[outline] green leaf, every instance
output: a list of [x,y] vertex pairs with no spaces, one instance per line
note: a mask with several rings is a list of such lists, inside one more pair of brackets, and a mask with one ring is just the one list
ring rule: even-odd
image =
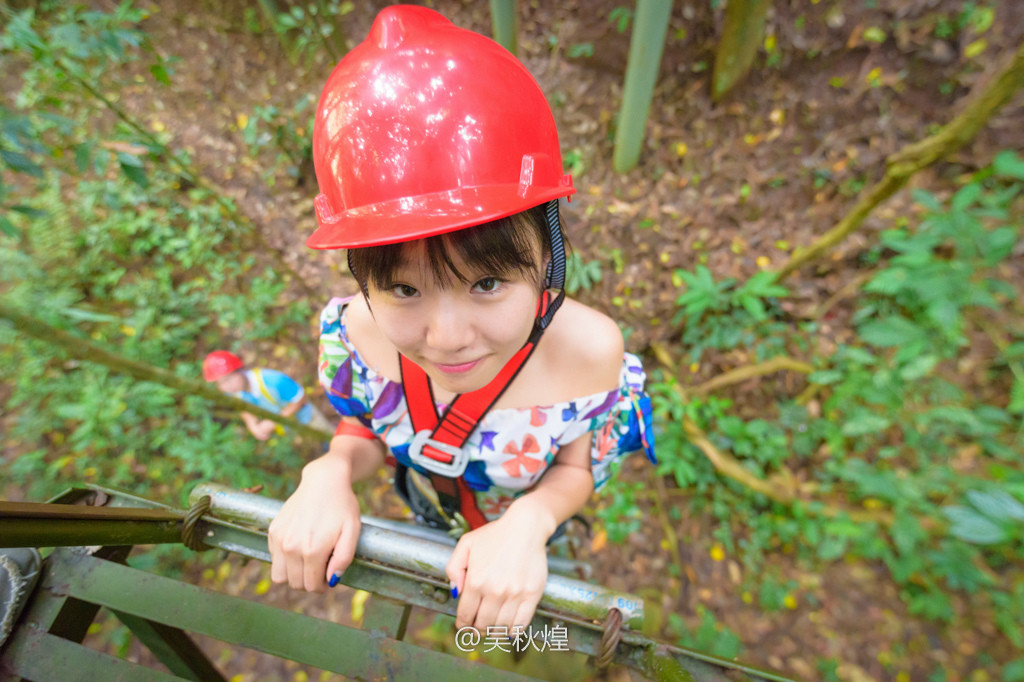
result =
[[41,167],[30,160],[28,157],[21,153],[8,150],[0,150],[0,157],[6,165],[14,171],[24,173],[39,178],[43,177],[43,171]]
[[933,213],[941,212],[943,209],[942,203],[931,193],[921,189],[916,189],[912,191],[912,197],[914,201],[920,204]]
[[788,296],[789,292],[787,288],[783,286],[774,284],[778,277],[778,273],[770,271],[762,271],[757,273],[749,279],[737,290],[737,294],[753,295],[760,297],[783,297]]
[[586,42],[582,43],[577,43],[569,46],[566,53],[569,58],[585,58],[592,57],[594,53],[594,47],[592,43]]
[[764,320],[767,316],[765,308],[760,298],[753,296],[740,296],[740,302],[744,309],[748,311],[755,320],[760,321]]
[[137,155],[124,152],[117,152],[117,158],[122,166],[129,166],[139,168],[144,168],[144,163]]
[[880,320],[867,322],[860,327],[860,335],[866,342],[876,346],[883,347],[899,346],[922,338],[924,331],[918,326],[903,317],[894,316]]
[[843,372],[839,370],[819,370],[808,375],[808,381],[814,384],[827,385],[835,383],[843,379]]
[[155,79],[159,82],[166,85],[170,85],[170,80],[167,70],[160,64],[155,64],[150,67],[150,70]]
[[942,512],[951,523],[950,533],[960,539],[973,544],[996,544],[1007,539],[1007,535],[1003,528],[991,520],[972,509],[957,505],[942,507]]
[[11,206],[10,210],[21,214],[33,219],[43,218],[49,214],[46,211],[29,206],[20,204]]
[[63,404],[58,405],[54,409],[54,413],[61,418],[80,421],[85,420],[88,415],[87,406],[83,404]]
[[121,318],[116,316],[94,312],[77,308],[68,307],[60,311],[63,315],[73,320],[78,321],[105,322],[122,322]]
[[844,435],[851,437],[861,436],[879,432],[889,427],[891,423],[889,419],[869,413],[862,413],[846,421],[843,425],[841,430]]
[[900,377],[907,381],[913,381],[923,377],[929,374],[939,361],[939,357],[932,355],[920,355],[911,360],[899,370]]
[[954,211],[961,211],[965,210],[975,203],[983,191],[982,185],[977,182],[971,182],[956,192],[952,199],[951,206]]
[[12,238],[20,238],[20,232],[9,219],[3,216],[0,216],[0,233]]
[[1005,682],[1024,682],[1024,658],[1019,658],[1008,663],[1003,667],[1002,674],[1002,680]]
[[837,354],[837,357],[841,356],[842,358],[861,365],[873,365],[877,363],[877,358],[867,350],[863,348],[850,346],[842,346]]
[[1024,380],[1020,377],[1015,377],[1010,394],[1010,400],[1007,407],[1007,411],[1014,414],[1024,413]]
[[1020,180],[1024,180],[1024,160],[1014,152],[1010,150],[1003,150],[997,154],[993,160],[992,166],[994,171],[997,176],[1011,178]]
[[1008,517],[1020,521],[1024,521],[1024,506],[1013,497],[1004,491],[998,490],[986,492],[975,490],[969,490],[966,497],[974,507],[991,519],[998,522]]
[[74,151],[76,167],[80,173],[85,173],[89,167],[91,161],[92,151],[93,147],[91,143],[87,142],[74,145]]
[[904,268],[898,267],[890,267],[882,271],[873,277],[864,287],[865,291],[869,291],[891,296],[900,291],[904,286],[909,278],[907,272]]
[[903,554],[911,554],[920,543],[927,540],[928,534],[922,527],[920,522],[914,515],[904,512],[898,512],[890,529],[890,533],[896,545]]
[[[133,182],[143,188],[148,187],[149,183],[146,173],[140,162],[139,165],[126,164],[124,161],[120,161],[120,166],[125,175]],[[138,157],[131,155],[123,155],[134,159],[138,162]],[[122,156],[122,153],[117,156]]]

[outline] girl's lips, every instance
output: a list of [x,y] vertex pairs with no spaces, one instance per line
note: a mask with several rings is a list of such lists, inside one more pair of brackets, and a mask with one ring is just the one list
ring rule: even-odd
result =
[[471,362],[459,364],[446,364],[434,363],[444,373],[454,374],[467,372],[475,367],[480,361],[479,359]]

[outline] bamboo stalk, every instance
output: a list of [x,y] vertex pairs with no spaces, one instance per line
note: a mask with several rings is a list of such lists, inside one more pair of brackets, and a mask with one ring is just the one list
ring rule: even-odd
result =
[[216,405],[237,412],[248,412],[260,418],[271,420],[294,431],[298,435],[321,442],[332,438],[333,434],[301,423],[291,417],[285,417],[221,392],[212,384],[182,378],[167,370],[127,358],[109,351],[95,343],[48,324],[11,306],[0,299],[0,318],[5,318],[13,322],[17,331],[58,346],[70,356],[84,361],[97,363],[141,381],[150,381],[164,385],[184,395],[195,395],[210,401]]
[[893,154],[887,159],[885,177],[865,192],[850,211],[831,229],[808,246],[796,249],[790,259],[779,270],[778,282],[783,280],[802,266],[822,256],[859,228],[869,214],[879,205],[905,186],[912,176],[919,171],[952,154],[974,138],[979,131],[999,109],[1007,103],[1018,90],[1024,87],[1024,44],[1020,45],[1014,55],[985,88],[973,94],[962,112],[938,132]]
[[724,24],[721,38],[715,56],[711,89],[713,101],[717,103],[746,76],[763,41],[767,13],[771,5],[771,0],[729,0],[726,6]]
[[492,28],[495,41],[507,49],[514,55],[517,55],[519,24],[516,0],[490,0],[490,8],[492,23]]
[[615,139],[613,157],[613,165],[616,172],[625,173],[635,167],[639,159],[655,84],[657,80],[672,4],[671,0],[637,0],[622,98]]

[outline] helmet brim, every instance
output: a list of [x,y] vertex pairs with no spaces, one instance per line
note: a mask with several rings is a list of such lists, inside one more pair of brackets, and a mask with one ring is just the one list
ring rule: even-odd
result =
[[347,210],[331,216],[318,215],[319,228],[305,241],[308,247],[321,250],[327,249],[360,248],[412,241],[472,227],[508,216],[549,201],[574,194],[576,190],[571,186],[541,187],[529,187],[523,195],[519,184],[505,184],[466,188],[402,198]]

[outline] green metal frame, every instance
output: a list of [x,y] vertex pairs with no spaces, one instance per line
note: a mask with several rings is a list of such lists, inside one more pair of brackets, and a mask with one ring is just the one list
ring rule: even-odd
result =
[[[0,678],[66,679],[72,671],[76,679],[182,679],[220,682],[224,678],[186,633],[196,633],[358,679],[434,680],[438,679],[495,680],[530,678],[403,641],[412,605],[454,616],[455,602],[449,598],[447,582],[426,559],[420,567],[400,555],[377,554],[372,542],[363,542],[370,534],[392,545],[413,547],[413,554],[427,557],[426,546],[407,536],[389,537],[396,531],[369,528],[365,523],[356,559],[342,577],[344,584],[373,593],[361,630],[231,596],[126,566],[123,562],[131,548],[122,529],[112,535],[122,547],[57,548],[45,559],[42,578],[12,637],[0,651]],[[180,542],[186,513],[118,491],[92,487],[70,491],[50,505],[35,505],[46,518],[46,526],[31,514],[33,505],[0,502],[0,548],[24,541],[29,531],[36,533],[34,546],[89,543],[103,545],[95,530],[121,521],[150,542]],[[773,673],[687,649],[658,643],[635,631],[639,624],[635,612],[628,611],[612,660],[658,680],[788,680]],[[535,632],[556,626],[566,628],[568,649],[596,657],[602,650],[603,628],[598,613],[617,600],[640,600],[552,574],[546,596],[532,624]],[[113,612],[171,672],[170,676],[79,646],[101,606]],[[207,515],[196,521],[194,532],[206,545],[267,561],[266,531]],[[278,502],[226,490],[225,494],[262,504]],[[566,590],[591,593],[577,600],[551,597]],[[563,585],[552,592],[552,581]]]

